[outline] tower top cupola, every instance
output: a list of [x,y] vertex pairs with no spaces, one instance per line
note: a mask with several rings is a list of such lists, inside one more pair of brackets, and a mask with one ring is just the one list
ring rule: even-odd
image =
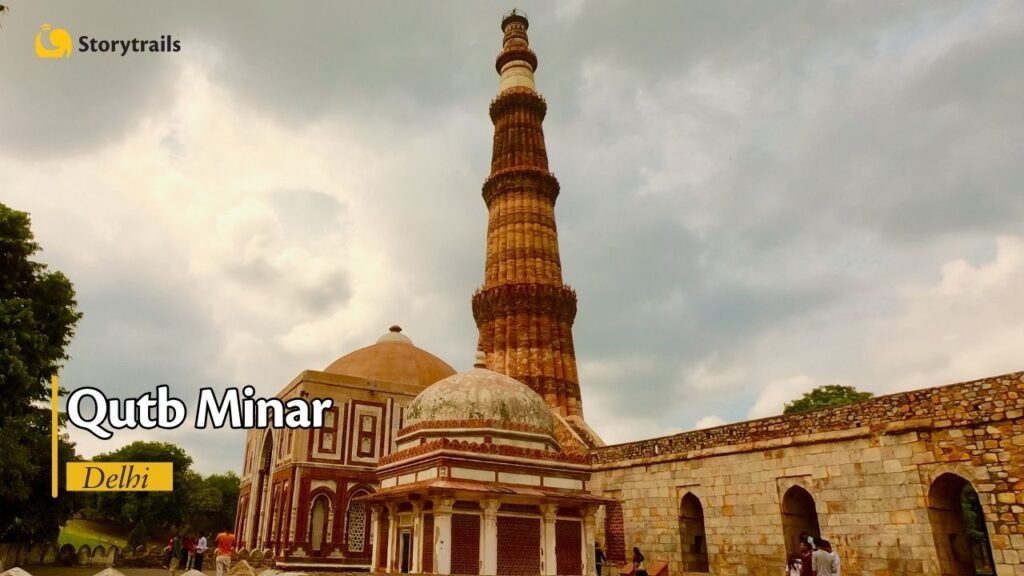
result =
[[504,34],[503,47],[496,60],[496,69],[500,77],[498,93],[500,94],[508,89],[518,87],[535,91],[534,76],[538,63],[536,56],[529,46],[527,31],[529,24],[525,13],[518,9],[514,9],[503,16],[501,28]]

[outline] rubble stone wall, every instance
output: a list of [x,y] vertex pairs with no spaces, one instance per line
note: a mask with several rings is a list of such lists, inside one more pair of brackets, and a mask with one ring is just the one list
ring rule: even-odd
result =
[[[595,470],[590,489],[595,493],[618,498],[623,508],[622,534],[607,533],[599,521],[600,542],[624,541],[627,550],[637,545],[649,560],[666,560],[671,574],[681,574],[684,545],[690,551],[682,529],[680,503],[688,493],[697,497],[703,509],[706,547],[711,574],[783,574],[787,553],[786,525],[817,521],[821,536],[833,542],[842,559],[844,575],[943,574],[943,558],[955,537],[946,533],[943,487],[965,479],[977,491],[983,510],[996,571],[1001,575],[1024,574],[1024,372],[983,380],[881,397],[846,407],[754,421],[593,450]],[[815,506],[809,519],[787,509],[786,495],[794,486],[809,493]],[[609,558],[621,551],[609,550]]]

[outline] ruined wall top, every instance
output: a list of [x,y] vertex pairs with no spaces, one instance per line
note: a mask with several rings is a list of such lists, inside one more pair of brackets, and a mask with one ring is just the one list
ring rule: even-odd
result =
[[734,451],[741,446],[751,450],[772,448],[795,444],[827,440],[831,437],[841,437],[842,433],[887,434],[953,427],[965,427],[1021,418],[1024,413],[1024,371],[979,380],[882,396],[847,406],[784,416],[778,416],[688,432],[672,436],[609,446],[591,451],[592,461],[596,467],[622,465],[635,460],[671,460],[686,456],[699,457]]

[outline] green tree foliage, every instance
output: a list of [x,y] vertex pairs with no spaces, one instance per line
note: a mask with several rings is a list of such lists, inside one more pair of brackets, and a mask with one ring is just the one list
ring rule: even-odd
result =
[[92,460],[100,462],[172,462],[174,471],[173,482],[174,490],[170,492],[96,492],[87,512],[90,517],[112,520],[127,526],[132,526],[142,520],[149,528],[163,528],[182,525],[185,520],[189,502],[189,493],[196,474],[191,471],[192,459],[183,449],[171,443],[136,441],[111,452],[98,455]]
[[[32,259],[40,249],[31,233],[29,215],[0,204],[0,392],[0,532],[0,542],[55,540],[61,524],[69,518],[75,507],[75,497],[63,492],[55,500],[50,493],[51,418],[49,408],[39,404],[49,399],[49,382],[67,356],[65,352],[80,318],[72,284],[64,275]],[[64,462],[76,459],[74,446],[62,435],[58,450],[61,475]]]
[[203,481],[203,491],[208,503],[204,508],[205,512],[200,515],[196,513],[191,519],[190,524],[199,529],[204,529],[208,531],[217,531],[233,526],[235,521],[237,505],[240,489],[240,479],[234,471],[223,474],[214,474],[206,477]]
[[827,385],[818,387],[796,400],[790,402],[785,405],[784,414],[792,414],[827,408],[833,408],[869,399],[874,395],[869,392],[860,392],[851,386],[833,385]]
[[964,522],[970,540],[975,544],[987,541],[984,521],[984,517],[979,498],[977,493],[969,484],[964,486],[960,499]]
[[172,528],[213,531],[234,525],[240,478],[233,472],[204,477],[192,469],[192,458],[181,448],[171,443],[136,441],[112,452],[99,455],[94,461],[172,462],[174,469],[174,490],[170,492],[98,492],[93,495],[86,512],[90,518],[110,520],[126,525],[134,525],[133,533],[139,531],[143,540],[150,535],[161,535]]
[[149,533],[144,521],[140,519],[128,535],[126,539],[128,546],[135,548],[141,545],[145,545],[148,543]]

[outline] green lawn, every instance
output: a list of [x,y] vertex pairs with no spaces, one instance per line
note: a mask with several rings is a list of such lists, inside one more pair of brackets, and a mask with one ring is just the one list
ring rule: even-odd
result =
[[[62,528],[58,538],[58,545],[71,544],[77,549],[83,545],[88,545],[91,549],[98,545],[102,545],[106,548],[115,545],[122,547],[126,546],[127,531],[115,523],[94,521],[78,519],[72,519]],[[164,544],[157,540],[151,540],[147,546]]]
[[102,545],[106,548],[113,544],[122,547],[126,545],[126,539],[117,533],[113,526],[86,520],[72,519],[61,530],[58,539],[58,545],[71,544],[77,549],[84,544],[92,548],[98,545]]

